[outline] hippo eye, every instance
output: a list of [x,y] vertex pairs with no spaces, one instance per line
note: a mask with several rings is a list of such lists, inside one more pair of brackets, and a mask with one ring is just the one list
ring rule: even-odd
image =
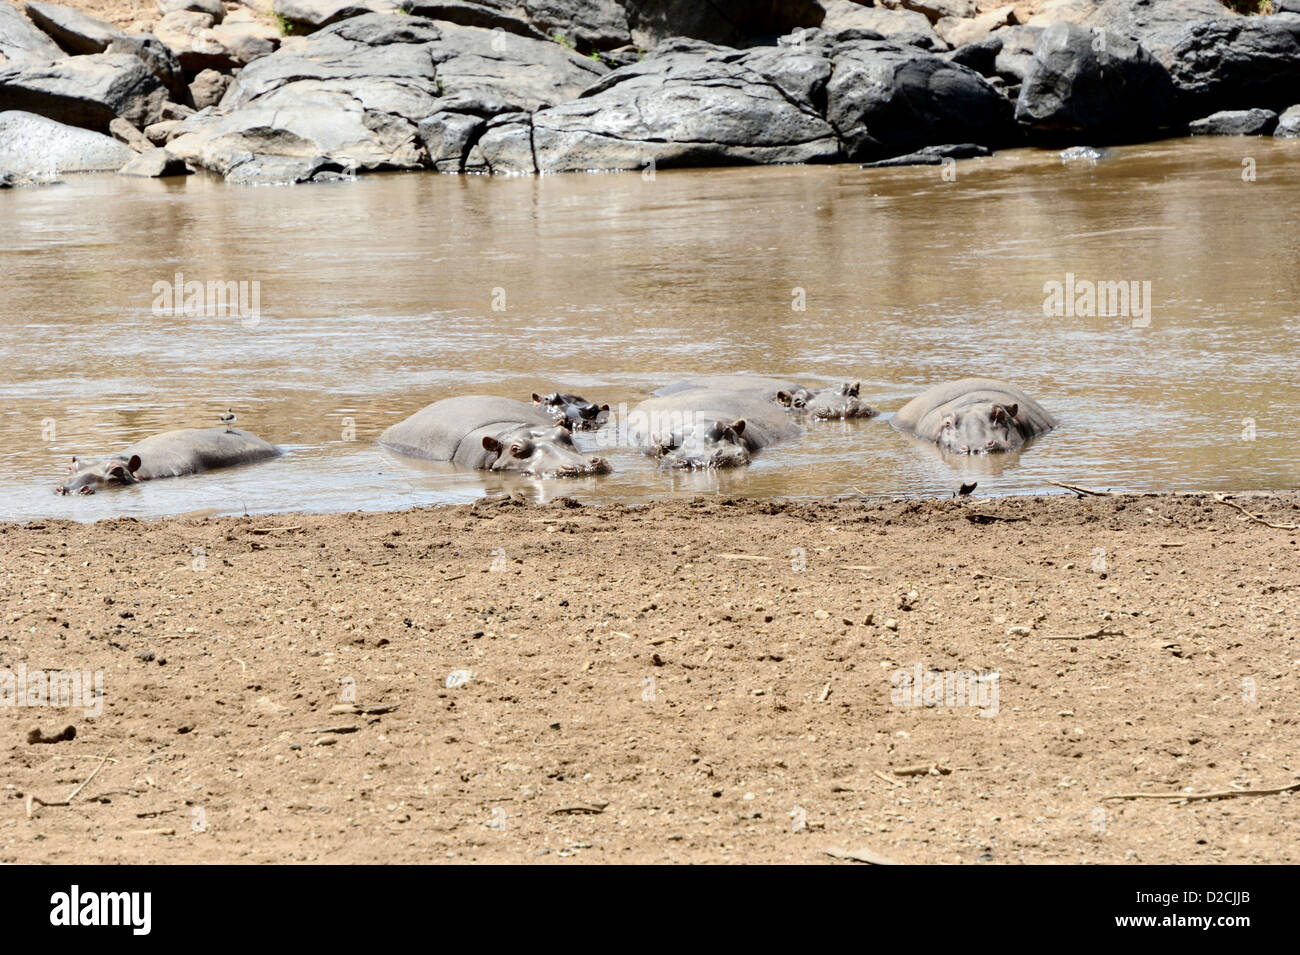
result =
[[533,449],[531,445],[521,442],[514,442],[510,448],[510,453],[513,457],[521,459],[526,458],[531,455]]

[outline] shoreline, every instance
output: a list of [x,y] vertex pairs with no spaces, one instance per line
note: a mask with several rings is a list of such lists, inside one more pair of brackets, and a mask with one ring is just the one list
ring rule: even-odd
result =
[[[0,525],[0,672],[67,669],[103,674],[102,713],[0,706],[11,769],[0,804],[0,861],[11,862],[235,861],[830,862],[826,849],[867,849],[901,862],[1279,863],[1300,861],[1288,793],[1187,802],[1109,797],[1287,787],[1299,776],[1288,726],[1300,697],[1300,592],[1278,573],[1296,564],[1300,531],[1270,527],[1214,500],[1186,495],[1087,497],[1062,496],[797,503],[701,498],[636,506],[525,505],[508,499],[396,512]],[[1300,491],[1253,498],[1248,511],[1275,525],[1300,525]],[[27,796],[61,800],[110,752],[111,760],[70,806],[25,808]],[[937,696],[914,703],[899,696],[917,672]],[[28,730],[54,735],[72,724],[75,739],[33,746]],[[951,697],[953,682],[983,696]]]

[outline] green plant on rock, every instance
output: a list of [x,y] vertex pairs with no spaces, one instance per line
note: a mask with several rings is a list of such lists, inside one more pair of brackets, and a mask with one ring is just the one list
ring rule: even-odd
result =
[[275,22],[277,29],[281,36],[288,36],[292,34],[293,30],[293,22],[283,15],[277,12],[272,12],[271,15]]

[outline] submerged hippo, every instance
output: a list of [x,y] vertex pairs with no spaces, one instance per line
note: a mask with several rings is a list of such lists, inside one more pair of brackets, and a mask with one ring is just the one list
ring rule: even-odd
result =
[[73,459],[67,479],[55,490],[62,494],[76,493],[91,494],[101,487],[131,484],[146,480],[195,474],[230,466],[257,462],[280,455],[279,448],[244,430],[219,428],[173,430],[146,438],[117,454],[95,459]]
[[938,444],[941,449],[954,453],[969,454],[1010,451],[1021,446],[1024,442],[1056,427],[1057,421],[1035,401],[1018,388],[1004,381],[980,378],[969,378],[934,386],[909,402],[892,417],[891,424],[895,429]]
[[796,437],[802,432],[778,406],[756,394],[700,388],[690,388],[646,399],[628,414],[627,431],[629,443],[660,460],[660,466],[680,468],[722,468],[742,466],[749,463],[753,453],[767,446]]
[[597,430],[607,422],[609,416],[610,408],[608,404],[598,405],[579,396],[570,394],[552,393],[545,395],[532,393],[532,401],[551,417],[555,423],[567,427],[571,430]]
[[609,465],[603,458],[584,456],[574,445],[570,430],[555,424],[550,416],[536,406],[507,398],[476,395],[439,400],[383,432],[378,442],[397,453],[430,460],[451,462],[469,469],[511,471],[542,477],[564,477],[608,473]]
[[871,417],[878,413],[859,397],[860,382],[811,389],[791,380],[750,374],[726,374],[702,376],[677,382],[657,390],[654,394],[664,396],[691,389],[703,389],[752,395],[773,401],[797,414],[807,414],[819,419],[839,419]]
[[816,390],[797,388],[791,391],[778,391],[776,401],[796,412],[809,414],[818,419],[870,418],[879,413],[859,397],[860,383],[856,381],[835,387],[827,387]]

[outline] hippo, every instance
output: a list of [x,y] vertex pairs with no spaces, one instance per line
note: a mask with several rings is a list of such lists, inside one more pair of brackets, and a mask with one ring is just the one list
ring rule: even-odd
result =
[[116,454],[100,458],[84,460],[74,457],[67,478],[55,491],[62,494],[76,493],[93,494],[98,488],[132,484],[147,480],[196,474],[224,467],[252,463],[278,456],[281,450],[247,431],[222,427],[216,428],[175,430],[148,437]]
[[860,382],[856,382],[844,383],[837,387],[826,387],[813,391],[806,388],[779,391],[775,397],[778,403],[798,413],[808,414],[817,419],[826,420],[830,419],[869,418],[879,413],[859,397]]
[[550,415],[556,424],[563,425],[571,431],[597,430],[607,422],[609,416],[610,408],[608,404],[598,405],[579,396],[570,394],[552,393],[544,395],[532,393],[532,402]]
[[628,440],[632,445],[657,458],[662,467],[690,469],[704,468],[715,469],[743,466],[750,463],[753,453],[767,446],[796,437],[803,432],[778,406],[756,394],[703,388],[688,388],[646,399],[628,414],[627,427]]
[[381,433],[379,444],[401,454],[434,461],[446,461],[472,469],[517,472],[538,477],[568,477],[608,473],[609,465],[603,458],[585,456],[575,447],[570,430],[555,424],[551,416],[535,405],[496,396],[472,395],[439,400]]
[[1029,440],[1056,427],[1057,421],[1036,402],[1015,386],[998,379],[968,378],[934,386],[909,402],[892,417],[891,424],[895,429],[935,443],[944,451],[963,454],[993,453],[1014,450]]
[[860,382],[844,383],[838,386],[811,389],[787,379],[747,374],[726,374],[702,376],[677,382],[657,390],[653,394],[664,396],[688,389],[703,388],[719,391],[756,395],[775,402],[797,414],[806,414],[818,419],[870,418],[878,413],[859,397]]

